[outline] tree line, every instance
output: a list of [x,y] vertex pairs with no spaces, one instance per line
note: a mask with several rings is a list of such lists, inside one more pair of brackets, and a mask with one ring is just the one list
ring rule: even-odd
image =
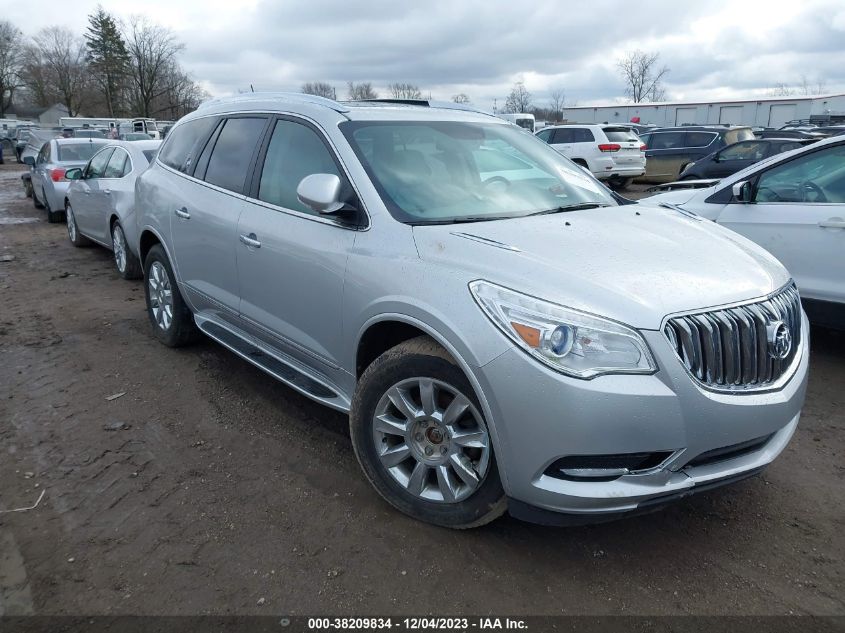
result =
[[125,24],[99,6],[88,17],[88,29],[81,35],[65,27],[49,26],[28,38],[11,22],[0,19],[0,118],[13,105],[46,108],[58,103],[64,105],[70,116],[117,117],[139,116],[163,119],[176,119],[193,110],[209,95],[183,70],[178,58],[184,47],[170,30],[143,16],[134,16]]

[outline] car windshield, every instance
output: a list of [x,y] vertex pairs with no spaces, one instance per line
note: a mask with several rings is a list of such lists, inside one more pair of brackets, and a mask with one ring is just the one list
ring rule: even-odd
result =
[[427,121],[400,122],[386,121],[353,121],[340,124],[341,129],[366,170],[392,215],[401,222],[416,224],[480,221],[523,216],[575,206],[605,206],[617,204],[611,193],[590,175],[563,157],[544,142],[512,125],[491,123]]
[[87,142],[85,143],[61,144],[58,148],[58,162],[84,162],[89,160],[97,150],[101,149],[104,145]]

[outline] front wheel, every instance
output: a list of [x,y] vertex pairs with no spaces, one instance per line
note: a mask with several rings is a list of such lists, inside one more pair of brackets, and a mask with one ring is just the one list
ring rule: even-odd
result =
[[128,280],[137,279],[142,276],[142,271],[140,261],[131,251],[128,247],[122,227],[119,221],[114,221],[112,228],[112,239],[114,259],[117,270],[121,277]]
[[197,339],[199,334],[193,316],[181,295],[171,265],[163,248],[157,244],[150,249],[144,262],[145,282],[145,297],[148,315],[154,334],[158,340],[170,347],[179,347],[190,343]]
[[70,204],[68,202],[65,209],[66,221],[66,226],[69,238],[72,244],[77,247],[81,247],[89,245],[91,241],[80,233],[73,210]]
[[350,428],[355,453],[366,476],[382,497],[397,509],[417,519],[441,526],[460,529],[481,526],[500,516],[506,510],[506,500],[499,475],[488,428],[473,390],[465,375],[444,350],[428,337],[420,337],[403,343],[385,352],[366,369],[357,386],[350,416]]

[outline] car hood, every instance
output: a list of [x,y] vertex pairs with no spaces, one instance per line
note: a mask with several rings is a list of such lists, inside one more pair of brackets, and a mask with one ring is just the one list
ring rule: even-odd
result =
[[449,271],[465,270],[471,279],[483,279],[567,306],[605,316],[642,329],[658,329],[666,314],[716,306],[763,296],[786,284],[790,275],[774,257],[748,240],[709,221],[688,216],[675,210],[640,204],[505,220],[464,224],[414,226],[414,235],[420,257]]

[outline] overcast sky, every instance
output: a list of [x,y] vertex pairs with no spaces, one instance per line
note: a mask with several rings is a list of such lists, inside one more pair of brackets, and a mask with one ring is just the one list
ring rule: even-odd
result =
[[[696,100],[764,96],[774,84],[823,83],[824,93],[845,93],[845,3],[841,0],[706,0],[695,3],[673,0],[652,0],[638,3],[603,0],[576,3],[490,0],[428,0],[421,2],[374,0],[358,3],[347,0],[309,0],[305,2],[262,0],[102,0],[101,5],[122,20],[141,12],[173,30],[185,47],[180,61],[193,77],[215,96],[246,90],[298,90],[303,82],[318,80],[332,83],[344,99],[347,81],[371,81],[383,97],[390,82],[405,81],[419,85],[425,95],[446,100],[463,91],[478,106],[491,109],[496,98],[500,107],[514,82],[523,79],[536,105],[547,105],[550,90],[563,89],[568,104],[588,105],[615,102],[625,95],[614,61],[627,51],[637,49],[660,53],[662,63],[671,69],[664,82],[669,100]],[[0,0],[0,14],[30,35],[46,25],[61,24],[82,33],[98,1]]]

